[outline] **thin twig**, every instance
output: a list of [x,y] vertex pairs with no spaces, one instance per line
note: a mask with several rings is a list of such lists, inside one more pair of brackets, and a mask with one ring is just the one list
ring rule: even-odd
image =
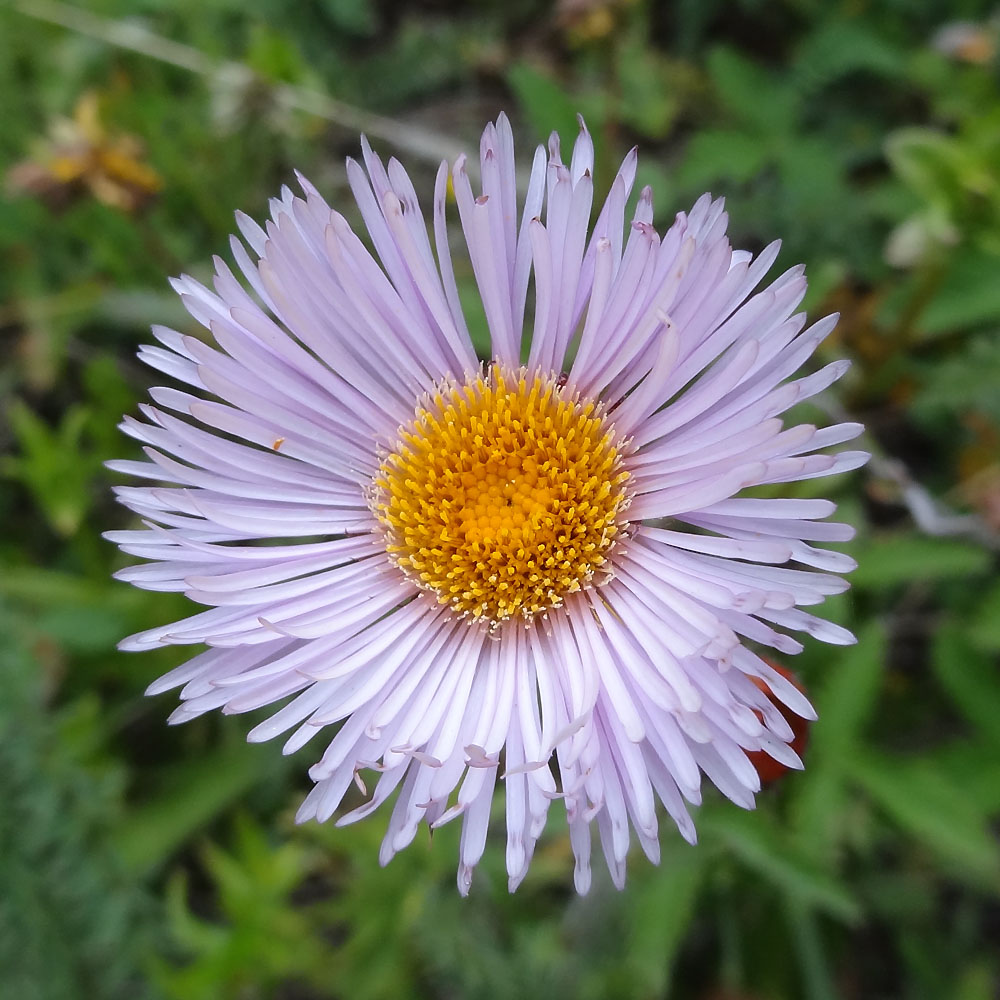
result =
[[[976,514],[958,514],[918,482],[902,460],[885,452],[869,432],[863,436],[863,446],[872,454],[866,470],[874,477],[893,484],[898,488],[900,499],[920,531],[930,536],[967,538],[995,551],[1000,551],[1000,535]],[[813,401],[837,422],[851,421],[851,416],[839,401],[828,394]]]
[[[253,71],[242,63],[226,60],[215,60],[197,49],[161,36],[135,21],[116,21],[56,0],[14,0],[12,8],[29,17],[65,28],[115,47],[139,53],[153,59],[211,79],[253,77]],[[338,100],[323,92],[283,83],[274,83],[269,86],[273,96],[286,107],[314,115],[352,132],[359,132],[391,144],[400,150],[436,165],[444,159],[453,161],[464,149],[455,138],[369,112]]]

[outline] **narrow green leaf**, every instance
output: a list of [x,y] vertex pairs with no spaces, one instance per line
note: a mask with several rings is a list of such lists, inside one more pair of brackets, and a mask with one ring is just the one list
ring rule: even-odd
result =
[[208,755],[176,766],[169,776],[169,789],[148,803],[133,810],[117,832],[117,847],[125,866],[138,873],[144,873],[154,869],[193,834],[259,782],[283,767],[285,759],[261,748],[234,740]]
[[934,643],[933,667],[939,682],[965,717],[996,745],[1000,747],[1000,676],[992,659],[975,649],[964,629],[957,623],[944,626],[937,633]]
[[1000,584],[990,590],[979,605],[973,615],[971,625],[967,633],[970,641],[979,648],[993,652],[1000,651]]
[[[535,129],[540,139],[546,139],[551,131],[557,131],[563,142],[571,141],[578,131],[576,115],[583,110],[579,101],[564,88],[557,80],[524,61],[518,61],[507,70],[507,82],[515,94],[525,115]],[[589,127],[594,130],[599,124],[591,119]]]
[[670,981],[672,966],[678,950],[688,930],[704,880],[709,853],[702,849],[693,851],[685,844],[675,843],[665,847],[659,867],[648,872],[641,882],[636,881],[631,890],[631,905],[628,910],[630,925],[627,936],[626,961],[643,995],[656,996],[665,995]]
[[858,781],[880,807],[909,834],[980,885],[1000,892],[1000,848],[988,828],[988,818],[977,806],[973,798],[952,782],[929,760],[911,761],[878,756],[870,749],[854,757],[853,768]]
[[844,784],[850,764],[866,723],[875,710],[884,677],[885,635],[881,627],[873,622],[859,634],[859,644],[839,655],[828,667],[825,682],[818,690],[814,701],[820,718],[811,728],[807,762],[807,773],[797,787],[792,812],[803,849],[814,858],[828,858],[845,832],[845,805]]
[[815,912],[797,900],[789,900],[786,907],[789,935],[800,965],[804,987],[804,996],[810,1000],[836,1000],[837,992],[830,974],[829,964],[823,950],[823,942]]
[[703,812],[699,820],[700,830],[721,841],[746,865],[789,896],[805,904],[814,906],[848,923],[858,919],[860,912],[859,903],[842,884],[831,878],[810,860],[802,856],[790,839],[762,813],[749,813],[731,808]]
[[845,758],[856,742],[862,729],[874,711],[877,697],[883,681],[886,650],[885,632],[879,623],[868,623],[859,634],[857,645],[843,652],[828,664],[825,683],[819,688],[815,701],[819,717],[810,734],[812,760],[818,763],[833,762],[846,763]]
[[859,566],[850,579],[855,587],[868,589],[885,588],[918,580],[925,581],[972,577],[986,572],[990,565],[990,553],[981,547],[965,541],[924,537],[909,534],[880,535],[866,541],[860,553]]

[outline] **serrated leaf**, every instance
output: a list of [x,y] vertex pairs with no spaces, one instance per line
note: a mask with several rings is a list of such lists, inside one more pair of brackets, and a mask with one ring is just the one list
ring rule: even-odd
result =
[[67,538],[77,533],[91,504],[90,485],[99,464],[82,443],[88,417],[87,409],[77,406],[66,410],[58,427],[51,427],[24,404],[19,401],[9,408],[10,423],[20,448],[20,455],[6,460],[0,467],[0,471],[21,481],[32,493],[56,533]]
[[948,265],[934,296],[920,316],[917,324],[920,334],[927,339],[1000,321],[1000,255],[982,250],[971,248],[956,252],[950,256]]
[[756,133],[773,136],[786,134],[792,129],[798,106],[798,96],[794,86],[773,75],[764,68],[733,49],[718,46],[708,56],[708,69],[722,104],[736,119]]
[[684,187],[702,189],[721,181],[742,183],[751,179],[765,166],[771,151],[766,140],[741,130],[703,130],[693,137],[686,148],[683,161],[678,174],[679,181]]
[[800,94],[809,95],[846,76],[860,71],[890,77],[901,72],[903,65],[902,55],[883,38],[857,20],[822,22],[803,42],[798,48],[792,68]]

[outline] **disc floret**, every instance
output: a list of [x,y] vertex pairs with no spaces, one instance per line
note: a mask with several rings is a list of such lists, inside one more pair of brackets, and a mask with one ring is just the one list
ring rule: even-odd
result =
[[383,529],[387,553],[407,575],[461,615],[496,625],[518,616],[528,619],[562,603],[566,596],[592,584],[627,525],[624,515],[630,501],[629,472],[623,468],[623,444],[599,404],[562,387],[557,375],[490,366],[462,383],[441,382],[418,404],[413,421],[400,429],[393,449],[384,457],[373,483],[371,506]]

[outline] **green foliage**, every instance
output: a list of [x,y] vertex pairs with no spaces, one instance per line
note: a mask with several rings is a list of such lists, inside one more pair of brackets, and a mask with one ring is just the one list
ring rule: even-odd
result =
[[225,923],[201,919],[187,910],[188,880],[180,871],[168,882],[166,901],[171,931],[181,955],[193,955],[195,959],[177,967],[158,962],[155,977],[168,996],[184,1000],[244,999],[270,996],[278,984],[301,981],[328,984],[327,947],[313,932],[310,910],[293,907],[291,896],[309,872],[307,855],[302,846],[290,843],[272,848],[265,833],[243,815],[237,817],[235,843],[231,854],[210,843],[203,848],[203,863],[218,895],[218,905]]
[[0,966],[4,994],[30,1000],[114,1000],[155,996],[142,982],[142,956],[156,928],[142,891],[128,879],[108,836],[121,809],[121,768],[93,763],[87,751],[88,729],[102,720],[79,713],[80,703],[50,714],[46,709],[47,683],[27,643],[28,637],[10,606],[0,599],[0,769]]
[[575,135],[578,128],[576,115],[581,113],[579,99],[570,94],[550,75],[524,62],[512,65],[507,73],[507,83],[524,107],[526,116],[539,140],[546,140],[551,132],[557,132],[564,141]]
[[[14,169],[0,197],[0,684],[0,996],[35,999],[378,1000],[388,997],[581,1000],[648,998],[994,997],[1000,971],[993,933],[1000,910],[1000,584],[996,575],[1000,500],[1000,96],[995,69],[998,29],[985,0],[966,0],[954,14],[972,23],[967,51],[941,52],[942,5],[879,0],[866,4],[624,0],[577,5],[524,0],[396,5],[365,0],[251,6],[234,0],[104,0],[84,7],[126,30],[139,24],[221,68],[199,73],[21,13],[31,2],[0,8],[0,84],[6,97],[0,161]],[[348,827],[291,824],[311,750],[286,761],[274,747],[245,746],[246,720],[207,719],[168,729],[171,696],[143,701],[144,686],[184,657],[177,649],[130,656],[114,651],[119,637],[187,614],[180,596],[137,591],[109,579],[126,561],[99,533],[134,523],[111,503],[106,460],[138,452],[114,427],[154,377],[132,361],[152,322],[198,333],[164,279],[185,270],[207,279],[210,253],[224,253],[235,208],[257,215],[298,166],[355,222],[342,158],[357,153],[356,130],[288,107],[286,84],[474,145],[485,116],[507,109],[522,149],[556,130],[571,144],[582,111],[595,138],[599,195],[630,145],[641,145],[639,184],[653,183],[661,225],[707,189],[726,196],[736,243],[754,250],[780,235],[783,264],[808,263],[811,314],[840,310],[844,317],[820,361],[849,354],[857,362],[833,406],[865,418],[885,456],[956,514],[937,537],[916,524],[900,481],[873,472],[799,484],[799,496],[833,495],[858,531],[852,591],[820,609],[859,635],[854,648],[808,646],[795,666],[821,718],[810,726],[804,773],[782,776],[747,814],[709,792],[697,818],[700,844],[690,848],[663,821],[661,865],[634,856],[621,894],[598,869],[590,896],[571,893],[572,860],[558,802],[524,885],[507,895],[500,795],[492,838],[468,900],[454,890],[458,829],[449,825],[378,867],[385,812]],[[95,94],[105,143],[129,135],[134,162],[154,170],[163,187],[131,209],[88,190],[39,193],[13,182],[71,124],[86,93]],[[426,210],[435,169],[380,141],[375,144],[407,161]],[[478,298],[470,268],[456,257],[459,297],[470,307]],[[487,344],[484,313],[474,306],[468,316],[477,347]],[[826,421],[825,401],[802,419]]]
[[916,580],[928,582],[953,578],[965,579],[988,573],[991,567],[990,554],[981,547],[971,542],[931,538],[914,538],[908,534],[873,536],[857,546],[859,553],[864,552],[864,561],[852,577],[852,583],[859,588],[883,588],[908,584]]
[[9,477],[18,479],[28,488],[43,511],[51,527],[61,536],[71,536],[78,530],[90,505],[89,487],[94,474],[93,461],[81,449],[81,441],[87,419],[86,411],[78,406],[67,410],[58,428],[51,429],[22,403],[17,403],[9,409],[11,425],[21,450],[21,456],[7,460],[4,470]]

